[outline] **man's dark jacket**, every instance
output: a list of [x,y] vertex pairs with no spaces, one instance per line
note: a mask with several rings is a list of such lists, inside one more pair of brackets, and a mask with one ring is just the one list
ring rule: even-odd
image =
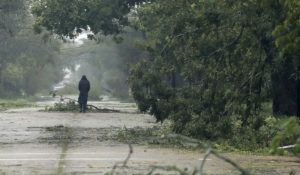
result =
[[79,103],[85,103],[87,102],[88,94],[88,93],[90,89],[90,84],[86,77],[84,76],[83,76],[79,83],[78,88],[80,92],[80,94],[78,100]]

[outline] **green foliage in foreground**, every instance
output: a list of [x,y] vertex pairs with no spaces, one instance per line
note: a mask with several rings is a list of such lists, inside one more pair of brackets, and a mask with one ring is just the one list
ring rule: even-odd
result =
[[[270,116],[265,119],[262,126],[257,130],[250,126],[246,127],[242,127],[236,123],[233,129],[235,134],[231,137],[219,138],[215,141],[212,142],[216,144],[215,146],[219,148],[219,150],[230,151],[246,152],[251,151],[251,152],[267,154],[272,153],[283,153],[283,150],[279,150],[278,147],[290,145],[296,145],[295,150],[288,154],[294,153],[298,154],[297,150],[299,142],[299,130],[300,124],[299,126],[300,121],[295,117],[290,118],[282,116],[281,118],[276,118]],[[289,151],[285,151],[286,155]]]
[[[291,145],[295,145],[294,149],[292,149],[296,155],[300,155],[300,120],[295,117],[293,117],[288,120],[284,122],[281,125],[281,131],[277,133],[272,142],[271,153],[276,154],[284,154],[284,150],[282,149],[278,149],[278,147],[283,146]],[[296,139],[296,143],[295,141]]]

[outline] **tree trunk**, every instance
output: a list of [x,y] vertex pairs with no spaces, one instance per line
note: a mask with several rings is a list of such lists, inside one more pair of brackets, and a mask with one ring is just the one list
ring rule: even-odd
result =
[[272,85],[272,89],[273,107],[272,105],[274,115],[283,115],[292,116],[299,115],[298,110],[299,103],[297,103],[298,100],[297,97],[299,85],[297,88],[297,80],[290,75],[295,72],[293,66],[292,59],[288,57],[284,58],[284,62],[280,65],[275,65],[274,62],[275,55],[274,55],[276,47],[274,41],[265,37],[261,39],[261,43],[265,52],[267,56],[266,61],[271,66],[276,66],[272,73],[271,78]]
[[[297,117],[300,118],[300,91],[299,93],[300,89],[300,78],[299,77],[295,77],[298,79],[296,79],[297,83],[296,91],[297,95],[297,105],[296,103],[297,111]],[[299,71],[300,70],[300,66],[299,66],[297,71]]]
[[175,72],[172,72],[171,77],[171,84],[172,88],[176,88],[176,76]]
[[271,77],[272,81],[273,105],[273,114],[276,115],[299,116],[299,80],[295,79],[291,75],[293,72],[293,67],[292,63],[290,59],[286,59],[284,63],[283,62],[283,67],[281,71],[274,72]]

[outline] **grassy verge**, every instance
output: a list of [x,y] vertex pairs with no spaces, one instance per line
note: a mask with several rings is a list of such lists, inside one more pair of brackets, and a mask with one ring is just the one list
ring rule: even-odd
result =
[[4,111],[10,109],[25,108],[30,107],[34,107],[37,105],[32,104],[27,100],[26,99],[22,99],[8,100],[0,99],[0,111]]

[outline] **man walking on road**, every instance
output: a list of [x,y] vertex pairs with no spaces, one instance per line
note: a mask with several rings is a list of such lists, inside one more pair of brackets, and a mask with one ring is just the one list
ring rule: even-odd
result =
[[90,89],[90,84],[88,80],[85,75],[83,75],[79,83],[78,88],[80,92],[79,96],[78,101],[80,105],[80,112],[86,112],[87,105],[88,93]]

